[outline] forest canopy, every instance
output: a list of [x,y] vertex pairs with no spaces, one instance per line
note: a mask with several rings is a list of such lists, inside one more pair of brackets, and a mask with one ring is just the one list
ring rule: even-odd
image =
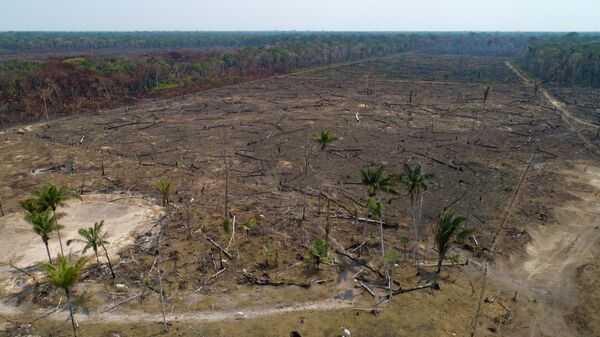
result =
[[548,37],[532,37],[525,47],[518,61],[519,65],[530,74],[546,84],[564,86],[583,86],[600,87],[600,34],[586,34],[570,33],[565,35]]

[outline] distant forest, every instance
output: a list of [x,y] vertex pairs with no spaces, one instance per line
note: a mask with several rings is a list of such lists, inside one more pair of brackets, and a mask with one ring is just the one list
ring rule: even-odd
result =
[[0,54],[4,53],[88,51],[106,49],[166,49],[197,48],[206,49],[281,46],[334,45],[378,45],[382,48],[393,46],[397,49],[419,49],[453,53],[466,53],[511,55],[518,52],[532,34],[504,33],[417,33],[375,32],[371,33],[361,32],[0,32]]
[[600,87],[600,34],[583,34],[572,33],[561,36],[543,37],[534,37],[527,43],[517,63],[531,75],[547,85],[570,86],[583,86]]
[[[13,56],[0,63],[0,123],[31,120],[54,114],[62,114],[89,109],[108,108],[130,103],[140,98],[155,96],[172,96],[280,74],[286,74],[302,68],[352,61],[410,51],[433,53],[489,55],[515,57],[532,47],[539,48],[540,41],[552,41],[556,39],[573,39],[553,34],[544,34],[537,38],[527,33],[359,33],[259,32],[232,33],[174,32],[0,32],[0,54]],[[526,70],[535,75],[538,70],[546,67],[534,67],[528,52],[521,63]],[[598,48],[594,52],[596,79],[586,82],[597,86]],[[112,49],[111,55],[93,52]],[[52,57],[37,57],[41,53],[53,53]],[[592,37],[586,36],[581,38],[591,43]]]

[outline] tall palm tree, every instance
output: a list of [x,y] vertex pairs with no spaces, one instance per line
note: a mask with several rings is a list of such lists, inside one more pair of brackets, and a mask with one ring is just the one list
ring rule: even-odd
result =
[[84,243],[85,245],[82,251],[82,255],[86,253],[88,249],[92,249],[95,255],[98,265],[100,265],[98,251],[101,246],[104,251],[113,280],[116,278],[112,266],[106,247],[108,243],[105,239],[108,233],[103,233],[102,228],[104,225],[104,220],[101,221],[94,223],[94,227],[82,228],[78,229],[78,234],[84,239],[72,239],[67,241],[67,247],[73,242],[77,242]]
[[367,201],[371,216],[379,221],[380,229],[380,238],[382,262],[382,266],[384,270],[387,276],[387,271],[386,267],[385,258],[384,242],[383,223],[382,219],[383,217],[383,203],[379,200],[375,198],[369,197]]
[[[63,207],[67,206],[66,201],[73,199],[82,199],[77,195],[70,192],[69,187],[65,185],[61,186],[57,186],[52,183],[48,182],[43,185],[41,189],[33,192],[33,193],[37,198],[37,203],[42,210],[51,209],[54,215],[56,215],[56,211],[59,206]],[[64,254],[60,231],[60,227],[57,227],[57,232],[62,256]]]
[[25,220],[29,222],[32,226],[33,231],[40,236],[45,246],[48,257],[50,263],[52,263],[51,255],[49,249],[48,242],[50,238],[50,234],[55,231],[62,226],[57,223],[57,218],[61,215],[55,215],[51,214],[50,209],[42,212],[34,212],[29,214],[25,216]]
[[461,216],[454,216],[452,209],[442,213],[434,234],[435,243],[438,253],[437,274],[441,271],[442,262],[447,252],[455,243],[459,243],[469,236],[473,234],[476,228],[463,228],[462,225],[465,222],[466,218]]
[[315,134],[313,137],[314,141],[320,144],[321,148],[321,151],[325,149],[327,145],[338,139],[338,138],[331,129],[328,128],[323,130],[318,134]]
[[410,196],[410,200],[413,223],[413,239],[414,241],[413,256],[417,264],[417,270],[420,271],[418,244],[418,231],[421,218],[422,199],[423,193],[427,188],[427,180],[435,176],[431,174],[424,173],[419,163],[412,166],[406,163],[403,166],[403,172],[399,178],[401,184],[403,185]]
[[397,194],[397,191],[393,187],[395,180],[393,176],[389,176],[384,174],[385,165],[381,164],[371,166],[360,169],[362,183],[368,187],[368,196],[371,197],[375,196],[377,191],[379,190],[384,192],[388,192],[393,194]]
[[172,187],[172,183],[170,181],[166,181],[161,179],[157,180],[154,185],[157,190],[160,194],[162,199],[162,205],[163,207],[167,206],[169,202],[169,198],[171,191]]
[[48,263],[41,264],[41,266],[46,272],[48,281],[56,287],[64,290],[67,298],[74,337],[76,337],[76,326],[71,298],[71,289],[79,277],[83,266],[87,263],[87,258],[82,256],[77,261],[72,262],[67,258],[63,256],[59,256],[56,264]]

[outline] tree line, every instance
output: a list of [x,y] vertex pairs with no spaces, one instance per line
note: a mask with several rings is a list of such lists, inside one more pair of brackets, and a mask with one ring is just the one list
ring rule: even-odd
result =
[[370,43],[375,41],[398,45],[404,44],[419,48],[423,47],[455,52],[468,51],[486,54],[493,53],[513,54],[518,52],[532,34],[528,33],[509,33],[439,32],[435,33],[367,32],[193,32],[158,32],[0,32],[0,54],[80,51],[110,49],[154,49],[177,48],[233,48],[256,47],[271,45],[285,45],[299,43],[330,44],[328,45]]
[[600,34],[586,34],[570,33],[565,35],[555,35],[531,38],[525,47],[517,63],[524,70],[544,83],[552,85],[565,86],[581,86],[600,87]]
[[[10,36],[22,42],[0,45],[20,51],[19,43],[31,42],[33,50],[63,50],[50,42],[59,35],[61,43],[72,42],[73,48],[104,48],[104,41],[114,34],[116,42],[129,34],[139,39],[146,38],[145,43],[155,43],[162,48],[178,48],[182,46],[175,37],[203,40],[207,36],[220,47],[232,46],[229,41],[237,37],[242,48],[221,50],[174,49],[170,51],[156,51],[134,56],[106,56],[87,54],[75,57],[58,57],[40,60],[22,59],[0,62],[0,123],[38,119],[53,114],[118,106],[146,96],[171,96],[279,74],[285,74],[301,68],[378,57],[411,50],[435,53],[450,53],[512,55],[520,50],[530,36],[525,34],[473,33],[224,33],[0,33],[0,42]],[[123,39],[121,43],[113,42],[127,49],[129,43],[137,47],[135,38]],[[75,37],[86,37],[96,42],[77,44]],[[199,45],[187,42],[190,48]]]

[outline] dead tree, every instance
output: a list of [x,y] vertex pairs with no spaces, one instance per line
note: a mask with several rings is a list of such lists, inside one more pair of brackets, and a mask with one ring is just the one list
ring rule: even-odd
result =
[[161,268],[161,256],[160,251],[162,232],[162,228],[161,230],[158,237],[158,238],[156,254],[157,256],[156,260],[158,277],[159,283],[159,294],[161,305],[161,309],[163,321],[163,329],[165,333],[168,329],[168,326],[166,320],[165,308],[164,301],[164,297],[162,281]]
[[4,216],[5,215],[3,210],[2,199],[0,196],[0,216]]
[[226,153],[226,146],[225,142],[226,140],[226,136],[224,133],[223,136],[222,153],[224,168],[224,182],[225,186],[224,193],[224,216],[225,218],[229,216],[228,209],[228,182],[229,170],[227,158]]
[[304,154],[303,180],[303,196],[302,217],[302,221],[306,220],[307,197],[307,195],[308,173],[312,149],[309,145],[308,137],[306,137],[305,149]]
[[486,87],[483,94],[482,110],[485,110],[485,106],[487,99],[488,99],[491,88],[490,86],[486,86]]

